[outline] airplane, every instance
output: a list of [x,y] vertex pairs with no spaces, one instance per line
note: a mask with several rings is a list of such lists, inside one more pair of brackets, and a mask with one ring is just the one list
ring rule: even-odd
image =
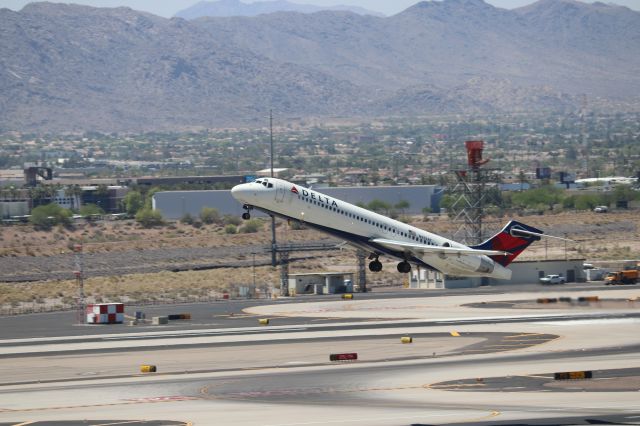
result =
[[487,277],[507,280],[511,278],[511,270],[506,267],[532,243],[546,237],[563,239],[544,234],[541,230],[513,220],[492,238],[476,246],[468,246],[321,193],[317,191],[277,178],[259,178],[254,181],[237,185],[232,188],[231,195],[243,204],[244,212],[241,217],[246,220],[251,218],[250,210],[256,209],[272,215],[299,222],[307,226],[346,241],[350,244],[369,253],[369,269],[373,272],[382,271],[382,265],[378,258],[383,255],[398,259],[397,271],[401,273],[410,273],[412,264],[438,271],[450,276],[467,277]]

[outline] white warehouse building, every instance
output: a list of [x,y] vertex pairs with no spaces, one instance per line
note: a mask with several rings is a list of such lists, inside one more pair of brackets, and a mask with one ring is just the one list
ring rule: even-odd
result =
[[[321,188],[319,192],[338,199],[354,204],[360,203],[367,204],[374,200],[379,200],[394,205],[406,200],[410,206],[404,210],[408,214],[421,214],[426,207],[434,212],[439,211],[439,205],[444,189],[434,185],[413,185],[407,186],[352,187]],[[243,212],[242,205],[231,196],[230,190],[201,190],[197,191],[170,191],[158,192],[153,195],[152,202],[153,209],[160,211],[164,219],[177,220],[187,214],[196,217],[204,207],[216,208],[221,215],[231,214],[240,216]],[[255,211],[254,215],[260,216],[260,212]]]

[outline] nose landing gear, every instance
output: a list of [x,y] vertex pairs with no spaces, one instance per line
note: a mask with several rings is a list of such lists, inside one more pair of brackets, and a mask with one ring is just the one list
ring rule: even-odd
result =
[[252,208],[251,206],[245,204],[244,206],[243,204],[243,209],[244,209],[247,211],[242,214],[242,219],[247,220],[248,220],[251,218],[250,211]]

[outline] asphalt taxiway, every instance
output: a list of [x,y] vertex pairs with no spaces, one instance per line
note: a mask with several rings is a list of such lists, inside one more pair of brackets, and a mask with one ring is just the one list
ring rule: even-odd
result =
[[[536,424],[639,423],[640,310],[634,301],[613,306],[598,302],[582,306],[542,307],[526,303],[540,296],[585,295],[627,301],[640,295],[640,287],[617,289],[569,287],[549,290],[500,288],[444,293],[415,292],[359,297],[352,301],[312,299],[296,302],[227,304],[220,313],[217,307],[205,307],[192,321],[171,327],[71,327],[73,334],[53,325],[54,332],[43,333],[41,319],[22,318],[25,323],[39,324],[20,337],[2,327],[0,335],[0,424],[149,424],[318,425],[322,424],[387,425],[468,424]],[[561,383],[551,379],[554,372],[592,370],[594,379]],[[330,362],[329,353],[358,353],[358,361]],[[159,372],[152,374],[139,373],[140,364],[156,364]],[[270,326],[256,326],[257,318],[273,318]],[[412,336],[412,344],[401,343],[400,337]],[[183,311],[185,307],[159,308]],[[505,301],[525,302],[509,306]],[[228,315],[221,325],[219,315]]]

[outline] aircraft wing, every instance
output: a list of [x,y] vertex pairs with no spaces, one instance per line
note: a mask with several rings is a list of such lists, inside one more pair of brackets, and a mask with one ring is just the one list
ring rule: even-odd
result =
[[448,247],[428,245],[385,239],[377,238],[370,241],[373,243],[378,244],[390,249],[400,251],[409,251],[414,253],[427,254],[427,253],[449,255],[489,255],[487,256],[499,255],[506,256],[511,253],[505,251],[489,250],[466,248]]

